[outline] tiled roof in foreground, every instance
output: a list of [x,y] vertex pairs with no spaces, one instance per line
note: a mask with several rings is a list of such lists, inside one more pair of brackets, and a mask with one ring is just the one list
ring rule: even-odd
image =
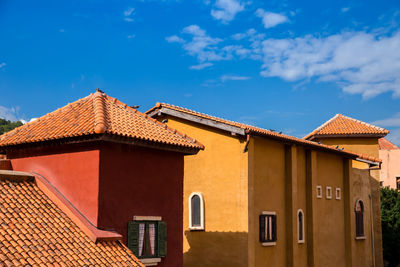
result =
[[321,137],[326,136],[375,136],[382,137],[388,135],[389,131],[383,128],[370,124],[348,117],[341,114],[336,114],[335,116],[323,124],[312,132],[303,138],[306,139],[311,140],[316,137],[321,136]]
[[204,148],[201,144],[195,140],[161,123],[109,96],[99,91],[84,98],[80,99],[46,115],[0,136],[0,147],[68,138],[93,135],[107,134],[121,137],[166,145],[182,147],[196,150]]
[[147,111],[146,114],[156,114],[157,110],[161,110],[163,108],[174,110],[180,112],[198,117],[202,119],[206,119],[236,127],[240,128],[251,134],[256,134],[273,138],[286,142],[304,145],[313,147],[319,149],[337,153],[341,153],[351,157],[355,159],[360,159],[379,163],[383,162],[380,159],[360,154],[342,150],[328,145],[322,144],[288,135],[265,129],[245,124],[224,119],[213,116],[195,111],[185,108],[169,104],[163,103],[157,103],[154,107]]
[[126,266],[143,266],[126,246],[117,241],[106,241],[95,243],[63,212],[40,190],[33,180],[14,181],[0,176],[0,266]]

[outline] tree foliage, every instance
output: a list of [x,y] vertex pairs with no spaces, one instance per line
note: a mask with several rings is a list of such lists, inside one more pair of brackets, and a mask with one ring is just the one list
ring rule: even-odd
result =
[[389,267],[396,267],[400,265],[400,193],[396,190],[386,187],[381,189],[381,203],[382,225],[383,249],[384,259],[386,263],[387,261]]
[[21,121],[13,122],[0,118],[0,135],[22,125],[23,125]]

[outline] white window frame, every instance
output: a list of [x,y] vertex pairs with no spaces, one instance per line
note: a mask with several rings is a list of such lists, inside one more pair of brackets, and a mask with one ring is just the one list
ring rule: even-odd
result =
[[[305,220],[304,213],[302,209],[298,209],[297,216],[297,231],[298,243],[305,243]],[[300,212],[302,215],[302,228],[303,238],[304,239],[300,240],[300,231],[299,218],[298,220]]]
[[326,199],[332,199],[332,187],[330,186],[326,186]]
[[335,198],[336,200],[340,200],[341,198],[341,188],[336,187],[335,190]]
[[316,188],[316,197],[321,199],[322,197],[323,192],[322,191],[322,186],[321,185],[317,185]]
[[[192,193],[191,193],[188,200],[189,218],[189,229],[192,230],[204,230],[204,199],[201,192],[194,192]],[[193,196],[195,196],[195,195],[199,196],[200,200],[200,226],[193,226],[192,223],[192,205],[191,201]]]

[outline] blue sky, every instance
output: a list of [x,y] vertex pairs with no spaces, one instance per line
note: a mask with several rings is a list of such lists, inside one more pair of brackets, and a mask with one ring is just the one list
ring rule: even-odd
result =
[[145,111],[157,102],[166,102],[229,119],[239,121],[301,137],[338,113],[376,124],[391,130],[390,139],[400,146],[400,1],[257,1],[225,0],[159,1],[155,0],[131,1],[36,1],[0,0],[0,118],[28,120],[43,115],[89,94],[99,87],[108,94],[130,105],[141,105],[140,111]]

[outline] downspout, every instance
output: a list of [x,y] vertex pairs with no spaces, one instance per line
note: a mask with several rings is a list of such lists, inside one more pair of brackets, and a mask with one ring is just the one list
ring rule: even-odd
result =
[[248,133],[247,132],[246,139],[247,137],[243,152],[244,153],[248,151],[248,147],[250,140],[250,134]]
[[377,266],[376,265],[375,258],[375,246],[374,229],[373,214],[372,197],[370,193],[369,195],[371,211],[370,218],[371,216],[371,229],[372,245],[372,251],[373,263],[373,267]]

